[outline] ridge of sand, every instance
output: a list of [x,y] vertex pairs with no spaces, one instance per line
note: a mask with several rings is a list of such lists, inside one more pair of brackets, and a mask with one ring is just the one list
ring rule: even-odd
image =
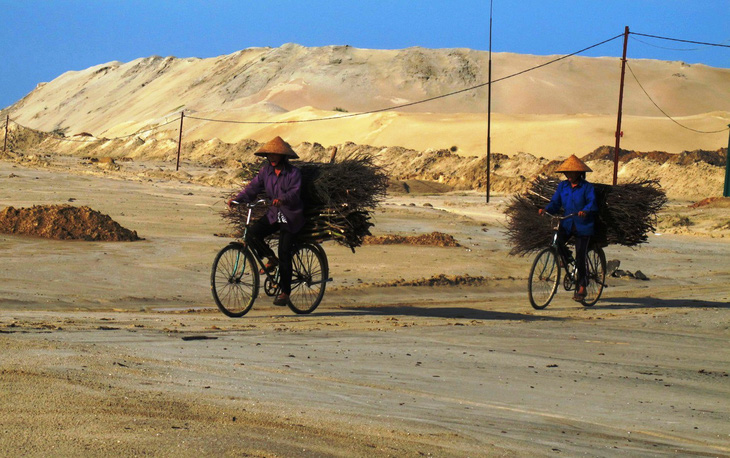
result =
[[[250,48],[232,54],[204,59],[151,56],[126,63],[111,62],[64,74],[40,86],[2,113],[21,125],[45,131],[57,131],[72,135],[84,132],[107,138],[130,135],[175,120],[183,109],[190,116],[246,122],[272,122],[284,124],[230,124],[188,119],[184,128],[185,140],[265,141],[278,134],[294,143],[315,142],[328,146],[350,141],[361,144],[419,149],[456,147],[465,155],[484,155],[486,151],[486,87],[395,110],[386,109],[477,86],[487,81],[487,52],[464,49],[433,49],[369,50],[345,46],[305,47],[289,43],[278,48]],[[574,56],[554,64],[493,84],[492,151],[510,155],[523,152],[550,158],[568,154],[584,155],[601,145],[614,143],[619,74],[618,59]],[[630,66],[646,91],[674,119],[692,129],[706,131],[723,130],[730,122],[729,69],[637,58]],[[626,78],[622,147],[644,151],[661,150],[676,153],[700,148],[714,150],[728,143],[726,131],[706,135],[682,128],[662,115],[632,78]],[[557,57],[494,53],[494,80],[546,63]],[[301,121],[383,109],[387,111],[339,120],[308,122]],[[176,141],[179,132],[177,123],[171,123],[154,134]]]

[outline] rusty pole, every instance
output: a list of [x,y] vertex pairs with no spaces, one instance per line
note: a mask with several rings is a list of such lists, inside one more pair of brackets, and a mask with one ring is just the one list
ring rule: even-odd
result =
[[9,124],[9,115],[6,115],[5,135],[4,140],[3,152],[5,152],[7,147],[8,130]]
[[617,120],[617,126],[615,134],[614,166],[613,175],[613,185],[617,185],[617,175],[620,145],[621,131],[622,109],[625,73],[627,48],[627,44],[629,33],[629,27],[626,25],[624,34],[623,51],[620,84],[619,98]]
[[181,146],[182,141],[183,123],[184,115],[184,111],[182,111],[181,114],[179,133],[177,156],[176,171],[178,171],[180,162]]
[[488,74],[488,108],[487,131],[487,144],[486,185],[486,203],[490,203],[490,190],[491,184],[490,179],[491,171],[490,173],[491,165],[491,94],[492,72],[492,0],[490,0],[490,10],[489,33],[489,51]]
[[[722,197],[730,197],[730,133],[728,133],[727,144],[727,153],[725,154],[726,158],[725,165],[725,188],[722,193]],[[730,123],[726,126],[730,127]]]

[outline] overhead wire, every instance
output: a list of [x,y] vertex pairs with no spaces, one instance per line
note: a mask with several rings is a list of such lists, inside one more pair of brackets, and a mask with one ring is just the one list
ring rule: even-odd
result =
[[709,46],[721,47],[730,48],[730,45],[715,43],[697,41],[680,39],[660,36],[635,32],[629,32],[630,34],[647,37],[679,42]]
[[362,112],[317,118],[299,120],[279,121],[248,121],[226,120],[198,117],[187,114],[186,118],[215,122],[241,124],[280,124],[312,122],[348,118],[395,110],[428,102],[481,88],[497,82],[503,81],[535,70],[544,67],[612,41],[623,36],[623,33],[582,49],[574,52],[554,59],[539,65],[496,79],[491,82],[487,82],[452,92],[408,103],[383,108]]
[[710,131],[704,131],[688,127],[680,123],[671,116],[664,111],[654,100],[649,94],[638,79],[636,75],[631,67],[627,61],[626,63],[627,67],[632,75],[634,79],[647,97],[658,110],[666,117],[673,122],[679,126],[683,128],[694,132],[706,134],[710,134],[723,132],[730,129],[730,126],[720,130]]
[[673,51],[679,51],[683,52],[688,51],[697,51],[701,49],[702,48],[673,48],[661,46],[642,40],[632,36],[630,36],[631,39],[643,44],[656,48],[661,49]]
[[[9,117],[9,121],[24,129],[26,129],[43,135],[48,136],[60,141],[83,143],[92,143],[98,141],[99,137],[93,140],[87,140],[75,139],[56,134],[53,132],[42,131],[21,124]],[[173,119],[153,127],[127,135],[109,138],[102,138],[106,141],[125,139],[155,130],[165,126],[180,119],[180,116]]]

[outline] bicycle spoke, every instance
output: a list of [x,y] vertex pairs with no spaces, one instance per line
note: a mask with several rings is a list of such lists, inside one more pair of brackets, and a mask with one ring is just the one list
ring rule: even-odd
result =
[[258,277],[251,254],[240,245],[232,244],[225,248],[216,256],[211,277],[211,285],[214,299],[219,308],[224,314],[234,317],[242,316],[249,310],[258,293]]
[[554,295],[558,285],[560,272],[555,253],[551,249],[546,249],[539,253],[533,263],[528,282],[528,291],[531,304],[534,308],[539,309],[545,308],[549,303]]

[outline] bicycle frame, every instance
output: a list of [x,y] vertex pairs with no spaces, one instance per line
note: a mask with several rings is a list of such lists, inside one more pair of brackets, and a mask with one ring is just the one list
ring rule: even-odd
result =
[[[281,293],[279,285],[279,269],[275,268],[270,273],[266,268],[265,260],[247,243],[248,228],[251,223],[253,208],[268,201],[262,199],[252,203],[246,203],[248,211],[241,239],[231,242],[218,253],[214,261],[211,276],[211,286],[216,303],[222,312],[231,317],[241,317],[249,311],[258,295],[259,288],[263,286],[264,292],[269,296],[275,296]],[[307,240],[296,240],[292,246],[293,266],[292,291],[288,305],[291,310],[300,314],[311,313],[320,303],[324,294],[326,283],[332,280],[328,276],[329,269],[326,254],[317,241]]]

